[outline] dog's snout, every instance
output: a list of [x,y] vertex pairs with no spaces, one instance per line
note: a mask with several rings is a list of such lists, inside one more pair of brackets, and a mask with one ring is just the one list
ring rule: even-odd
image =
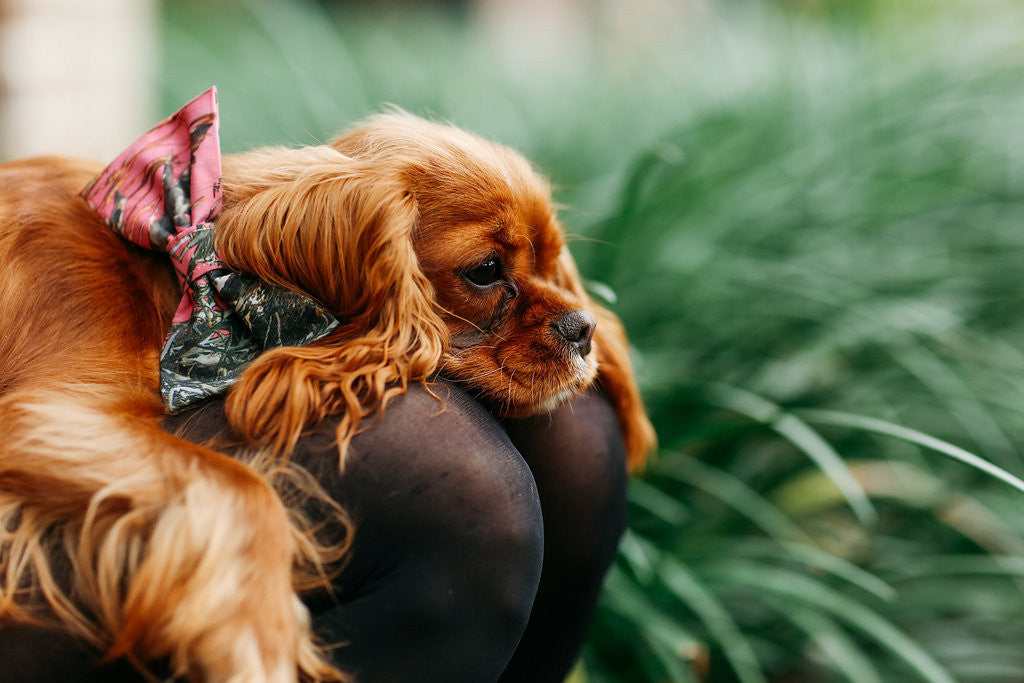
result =
[[581,356],[587,356],[591,349],[593,336],[596,325],[596,320],[593,315],[586,311],[576,310],[565,314],[554,323],[555,329],[560,337],[577,349]]

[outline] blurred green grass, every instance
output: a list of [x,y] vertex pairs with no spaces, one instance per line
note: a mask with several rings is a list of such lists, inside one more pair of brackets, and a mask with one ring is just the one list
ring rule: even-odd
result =
[[1010,486],[950,456],[978,455],[1007,475],[1024,476],[1024,304],[1024,45],[1017,30],[1024,14],[1009,2],[720,2],[666,39],[621,55],[594,47],[573,69],[523,73],[491,49],[467,18],[420,10],[361,13],[302,2],[177,2],[164,4],[162,98],[167,112],[214,82],[220,90],[225,148],[320,141],[387,102],[465,126],[520,149],[552,177],[583,273],[617,297],[613,307],[627,324],[662,450],[648,472],[631,484],[631,526],[606,588],[579,677],[589,681],[1020,681],[1024,675],[1024,495]]

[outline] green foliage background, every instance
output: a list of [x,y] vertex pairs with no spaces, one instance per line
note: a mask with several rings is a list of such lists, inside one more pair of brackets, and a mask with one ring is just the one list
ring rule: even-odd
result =
[[527,73],[500,59],[466,17],[403,5],[372,13],[303,2],[177,2],[164,3],[162,98],[168,112],[214,82],[219,86],[225,147],[230,151],[267,143],[303,144],[322,140],[387,102],[464,126],[522,150],[554,181],[581,268],[627,324],[662,449],[647,472],[631,482],[631,527],[611,573],[578,677],[591,681],[1024,681],[1024,496],[1014,475],[1024,475],[1024,48],[1022,11],[1002,2],[718,2],[667,38],[624,55],[596,44],[571,68]]

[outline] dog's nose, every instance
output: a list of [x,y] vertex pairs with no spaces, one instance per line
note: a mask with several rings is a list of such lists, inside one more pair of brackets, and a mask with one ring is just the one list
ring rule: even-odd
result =
[[593,334],[596,326],[596,321],[593,315],[583,310],[577,310],[565,314],[555,322],[554,326],[558,334],[578,351],[584,358],[591,350]]

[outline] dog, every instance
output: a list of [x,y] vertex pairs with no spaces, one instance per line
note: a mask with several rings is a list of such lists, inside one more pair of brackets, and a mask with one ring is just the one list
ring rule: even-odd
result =
[[[0,164],[0,544],[0,621],[53,620],[108,652],[140,663],[166,657],[177,674],[203,680],[270,681],[338,678],[311,639],[307,613],[296,595],[297,572],[314,584],[326,553],[288,510],[260,468],[170,435],[159,427],[167,409],[160,396],[160,354],[183,290],[166,256],[137,247],[116,234],[79,194],[103,165],[55,156]],[[339,322],[329,334],[307,345],[270,348],[247,365],[229,392],[225,409],[231,426],[253,448],[283,462],[306,428],[331,415],[338,416],[339,459],[357,428],[410,385],[441,376],[468,386],[498,416],[521,416],[547,411],[596,382],[617,411],[631,467],[639,466],[655,441],[631,369],[628,345],[619,320],[587,296],[565,242],[546,181],[516,152],[465,131],[396,111],[371,118],[327,144],[296,149],[270,148],[224,157],[216,250],[230,269],[320,302]],[[59,578],[61,563],[71,564],[71,585]]]

